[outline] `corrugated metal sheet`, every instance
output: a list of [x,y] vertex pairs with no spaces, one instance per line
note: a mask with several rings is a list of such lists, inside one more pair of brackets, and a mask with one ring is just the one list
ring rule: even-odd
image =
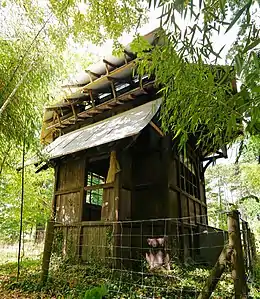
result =
[[157,100],[149,102],[120,114],[94,124],[85,127],[70,133],[64,135],[58,138],[44,149],[43,155],[48,155],[48,159],[51,159],[63,156],[83,150],[94,147],[131,136],[138,134],[151,120],[160,107],[161,99],[157,99]]
[[[106,65],[106,61],[113,65],[115,65],[117,69],[118,68],[125,64],[125,58],[122,52],[122,56],[116,57],[112,55],[108,55],[98,62],[88,67],[88,69],[77,76],[76,80],[71,84],[67,84],[73,86],[81,85],[86,85],[93,81],[97,79],[94,75],[91,75],[91,73],[96,74],[100,75],[98,76],[103,76],[107,74],[107,67],[109,72],[110,72],[115,68],[110,65]],[[143,36],[142,36],[146,41],[152,45],[158,36],[159,30],[161,29],[157,28],[151,32]],[[133,57],[128,57],[128,62],[132,60],[135,55],[132,50],[131,47],[131,43],[127,44],[123,49]],[[163,43],[162,39],[161,42],[157,41],[157,45]]]

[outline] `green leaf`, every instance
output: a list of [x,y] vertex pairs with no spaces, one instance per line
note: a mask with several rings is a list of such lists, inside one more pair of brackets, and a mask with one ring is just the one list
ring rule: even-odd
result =
[[244,12],[250,8],[252,1],[253,0],[249,0],[247,4],[245,5],[244,6],[244,7],[239,10],[236,15],[232,21],[229,25],[226,31],[224,32],[226,33],[231,29],[241,16]]
[[226,0],[219,0],[220,8],[223,15],[225,15],[225,10]]
[[243,53],[245,53],[254,48],[258,45],[259,45],[260,41],[260,38],[257,39],[250,44],[245,47],[243,51]]
[[202,4],[203,0],[199,0],[199,10],[201,10],[202,6]]
[[260,93],[260,86],[255,86],[257,87],[252,88],[252,92],[259,93]]
[[243,60],[241,56],[242,55],[237,54],[235,57],[236,69],[238,74],[240,74],[242,70]]

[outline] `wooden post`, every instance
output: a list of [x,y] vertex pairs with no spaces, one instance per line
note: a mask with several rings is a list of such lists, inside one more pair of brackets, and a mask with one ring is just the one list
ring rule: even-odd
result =
[[55,222],[50,220],[47,224],[46,234],[44,247],[43,260],[42,264],[41,281],[43,284],[47,281],[49,266],[52,248],[52,245],[54,237],[54,224]]
[[236,209],[228,214],[228,224],[229,244],[232,249],[233,247],[233,253],[231,257],[232,271],[232,277],[234,282],[235,294],[235,299],[247,298],[247,287],[245,270],[244,263],[242,247],[239,218],[239,213]]
[[55,168],[54,191],[52,203],[52,207],[51,218],[47,223],[45,240],[43,258],[42,262],[41,283],[45,283],[47,279],[48,275],[49,266],[52,248],[52,245],[54,237],[54,228],[56,213],[56,207],[57,197],[55,193],[58,189],[58,179],[60,170],[60,166],[59,164],[57,165],[56,163]]
[[228,262],[230,261],[233,249],[228,245],[226,245],[223,249],[210,275],[207,280],[203,289],[198,298],[199,299],[209,299],[212,293],[215,289],[219,280],[225,269]]

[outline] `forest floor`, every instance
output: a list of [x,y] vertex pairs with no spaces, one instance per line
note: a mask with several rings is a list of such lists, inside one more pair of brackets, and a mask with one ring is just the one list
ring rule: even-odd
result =
[[[30,258],[24,258],[21,264],[19,279],[17,283],[17,264],[15,254],[9,254],[8,259],[2,254],[0,249],[0,299],[12,298],[31,299],[70,299],[74,298],[85,299],[117,298],[118,299],[154,298],[158,299],[175,298],[197,298],[199,292],[211,270],[202,267],[192,266],[183,266],[173,265],[170,275],[149,275],[146,273],[142,273],[142,281],[134,280],[130,272],[124,276],[116,277],[113,273],[111,276],[111,269],[103,268],[96,264],[91,266],[87,265],[72,265],[67,262],[55,260],[55,263],[52,262],[48,280],[45,286],[40,285],[41,256]],[[217,289],[211,298],[219,299],[226,298],[232,298],[233,292],[233,286],[230,274],[226,273],[223,278],[219,283]],[[260,285],[256,280],[251,290],[252,298],[260,298]],[[258,281],[260,283],[260,270],[256,274]]]

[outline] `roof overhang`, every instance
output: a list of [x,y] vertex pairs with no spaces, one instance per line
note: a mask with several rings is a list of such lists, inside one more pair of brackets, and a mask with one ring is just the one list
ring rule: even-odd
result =
[[[61,136],[44,148],[41,154],[45,161],[49,161],[61,157],[92,148],[115,141],[136,135],[144,129],[151,121],[159,109],[162,101],[160,98],[137,107],[114,116],[96,123],[79,129],[70,133]],[[27,161],[26,165],[40,163],[41,161],[35,157]]]

